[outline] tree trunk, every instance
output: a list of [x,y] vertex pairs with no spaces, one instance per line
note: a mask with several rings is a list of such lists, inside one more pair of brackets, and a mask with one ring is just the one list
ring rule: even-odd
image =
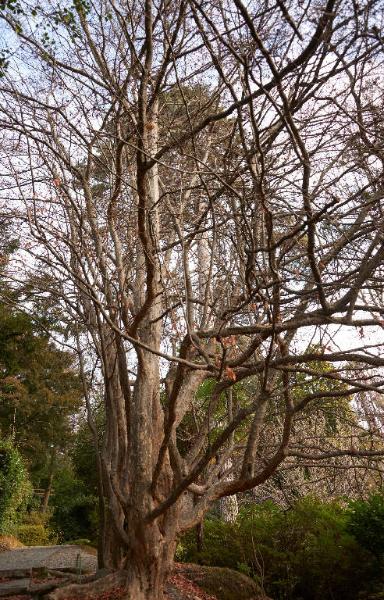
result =
[[203,551],[204,547],[204,519],[197,524],[195,529],[196,535],[196,544],[197,550],[200,554]]
[[47,486],[44,492],[44,494],[41,507],[41,511],[42,513],[46,513],[48,509],[48,507],[50,496],[52,491],[53,473],[51,472],[49,476],[49,478]]
[[48,482],[44,494],[41,507],[41,512],[46,513],[48,509],[49,500],[52,492],[52,487],[54,471],[55,451],[54,448],[51,453],[49,467],[49,471]]
[[67,600],[72,597],[81,598],[88,598],[94,594],[98,594],[118,588],[124,589],[123,599],[128,600],[163,600],[165,585],[173,565],[173,558],[176,545],[176,541],[168,541],[163,544],[159,552],[154,546],[150,548],[142,547],[128,553],[125,568],[108,574],[103,578],[84,584],[72,584],[55,590],[47,596],[47,600]]
[[224,497],[220,499],[220,514],[222,519],[226,522],[230,523],[234,523],[236,520],[239,512],[238,503],[236,495]]
[[[232,523],[236,521],[239,512],[238,503],[236,495],[231,496],[227,496],[220,499],[220,514],[222,519],[226,522]],[[230,471],[232,467],[232,459],[228,458],[225,464],[225,469]],[[231,473],[225,477],[225,481],[229,481],[233,480],[233,474]]]
[[160,552],[153,561],[152,551],[149,556],[145,553],[141,556],[137,556],[126,567],[128,573],[127,586],[127,597],[131,600],[163,600],[165,584],[173,565],[173,559],[176,546],[176,543],[172,542],[163,546]]

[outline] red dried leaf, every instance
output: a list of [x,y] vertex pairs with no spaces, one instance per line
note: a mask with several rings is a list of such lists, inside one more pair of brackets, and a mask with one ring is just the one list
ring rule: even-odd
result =
[[236,373],[235,372],[231,367],[227,366],[225,369],[226,377],[232,381],[236,381],[237,379]]

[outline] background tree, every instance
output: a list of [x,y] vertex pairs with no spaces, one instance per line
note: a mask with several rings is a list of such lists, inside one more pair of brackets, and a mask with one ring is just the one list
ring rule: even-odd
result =
[[0,534],[6,534],[13,533],[15,526],[26,507],[26,504],[31,494],[32,490],[27,471],[23,462],[21,455],[11,442],[0,439]]
[[73,426],[71,418],[79,408],[82,399],[80,383],[74,365],[74,356],[55,347],[46,334],[39,331],[39,327],[27,314],[0,304],[0,363],[1,367],[0,386],[1,393],[0,416],[0,428],[3,436],[11,437],[29,463],[31,471],[35,473],[35,484],[39,487],[39,475],[45,467],[50,472],[54,466],[55,454],[64,451],[72,434]]
[[10,221],[0,216],[1,247],[0,286],[0,434],[3,439],[10,439],[20,452],[26,462],[35,487],[45,486],[46,490],[43,500],[43,510],[48,504],[55,464],[58,453],[65,453],[73,433],[74,419],[82,400],[82,390],[76,367],[73,353],[59,349],[51,339],[55,332],[64,334],[59,312],[51,298],[38,296],[32,280],[26,281],[20,289],[16,289],[14,278],[18,276],[10,268],[10,259],[18,247],[18,240]]
[[[344,382],[334,378],[333,366],[328,362],[314,360],[296,374],[296,385],[291,389],[297,401],[309,394],[317,395],[318,399],[310,403],[296,420],[291,433],[291,448],[301,450],[305,438],[305,446],[313,452],[320,451],[330,454],[324,461],[313,460],[310,455],[304,460],[293,457],[285,461],[268,481],[254,490],[252,496],[259,501],[270,499],[284,507],[288,507],[300,498],[309,494],[325,500],[345,498],[365,498],[380,486],[382,481],[382,472],[380,462],[368,459],[362,462],[358,457],[359,450],[374,448],[378,451],[382,446],[381,427],[374,423],[366,411],[362,411],[361,404],[367,408],[369,392],[363,391],[351,397],[335,398],[335,393],[349,390]],[[264,444],[266,448],[279,430],[283,408],[267,416],[264,434],[265,438]],[[347,440],[350,445],[356,448],[357,456],[338,456],[339,451],[345,447]],[[371,412],[379,420],[381,412],[377,405]],[[323,348],[313,348],[314,352],[323,353]]]

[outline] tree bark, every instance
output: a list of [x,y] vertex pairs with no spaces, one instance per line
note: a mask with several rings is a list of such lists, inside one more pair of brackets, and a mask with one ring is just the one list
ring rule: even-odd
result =
[[237,498],[236,494],[224,497],[220,499],[220,513],[221,517],[225,522],[229,523],[233,523],[236,521],[239,511]]
[[98,594],[116,588],[124,588],[124,599],[129,600],[163,600],[165,584],[173,565],[173,558],[176,545],[175,540],[164,540],[159,553],[153,545],[151,549],[144,546],[140,549],[137,545],[135,552],[129,552],[124,569],[113,572],[100,579],[84,584],[72,584],[55,590],[47,596],[47,600],[67,600],[72,597],[81,598],[87,598],[94,593]]
[[41,507],[41,511],[42,513],[46,513],[48,509],[49,501],[52,490],[53,475],[52,471],[49,475],[48,483],[46,489],[45,489]]
[[[277,38],[272,33],[283,14],[260,9],[256,16],[239,0],[234,1],[230,18],[221,19],[220,2],[208,12],[202,3],[177,2],[167,7],[145,0],[141,3],[79,3],[71,19],[58,19],[64,31],[59,59],[35,33],[34,18],[22,28],[9,9],[0,11],[0,21],[22,43],[23,55],[9,62],[16,65],[27,56],[37,74],[27,79],[11,76],[1,91],[2,159],[7,165],[6,199],[12,190],[20,200],[10,212],[29,234],[22,249],[33,259],[25,261],[25,281],[34,281],[59,299],[98,359],[105,385],[106,430],[100,455],[101,564],[119,573],[104,583],[122,582],[133,600],[158,600],[172,562],[177,534],[196,525],[219,498],[251,489],[270,478],[284,461],[296,466],[338,456],[379,456],[383,450],[367,450],[365,435],[339,449],[328,439],[328,447],[313,449],[313,435],[295,435],[294,419],[312,404],[330,400],[338,402],[369,389],[383,393],[384,385],[375,375],[384,364],[379,343],[376,352],[366,345],[311,349],[300,342],[313,327],[313,341],[344,326],[364,337],[364,327],[382,325],[382,301],[371,294],[383,280],[382,194],[380,173],[376,173],[379,144],[376,119],[383,107],[370,96],[364,65],[375,58],[381,41],[365,28],[374,17],[368,0],[357,10],[330,0],[321,1],[316,19],[296,2],[301,28]],[[225,499],[225,518],[234,519],[236,499]],[[194,21],[198,43],[191,45],[187,29]],[[57,14],[42,15],[56,32]],[[304,373],[314,381],[297,393]],[[317,374],[313,361],[333,366]],[[248,40],[244,57],[236,48],[243,38]],[[340,87],[341,105],[329,92]],[[232,391],[236,382],[239,396],[232,408]],[[104,4],[113,8],[104,23]],[[204,382],[207,390],[203,399],[197,392]],[[227,415],[224,411],[223,394],[227,394]],[[365,364],[368,373],[355,376]],[[368,156],[363,169],[360,153]]]
[[203,551],[204,547],[204,520],[203,520],[197,524],[195,529],[196,535],[196,544],[197,550],[199,553]]

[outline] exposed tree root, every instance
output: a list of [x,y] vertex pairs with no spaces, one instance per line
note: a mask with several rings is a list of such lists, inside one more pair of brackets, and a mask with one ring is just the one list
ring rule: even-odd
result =
[[[17,596],[23,594],[29,594],[38,597],[57,588],[58,585],[62,585],[63,583],[56,580],[45,581],[40,583],[31,582],[31,580],[23,580],[15,581],[13,585],[2,590],[0,590],[0,597],[7,597]],[[66,581],[64,585],[67,585],[70,581]]]
[[78,599],[91,597],[100,595],[111,590],[111,589],[124,587],[127,584],[128,576],[127,572],[123,571],[118,571],[107,575],[103,572],[98,574],[90,580],[79,584],[72,584],[58,587],[45,596],[45,600],[66,600],[74,598]]
[[114,588],[123,586],[127,580],[127,574],[123,571],[112,573],[106,569],[99,571],[95,574],[82,578],[80,584],[76,575],[56,570],[48,570],[49,575],[54,575],[54,578],[38,581],[27,577],[16,579],[13,583],[2,590],[0,588],[0,597],[9,597],[18,596],[24,594],[38,598],[44,598],[47,600],[52,600],[80,598],[88,598],[99,595]]

